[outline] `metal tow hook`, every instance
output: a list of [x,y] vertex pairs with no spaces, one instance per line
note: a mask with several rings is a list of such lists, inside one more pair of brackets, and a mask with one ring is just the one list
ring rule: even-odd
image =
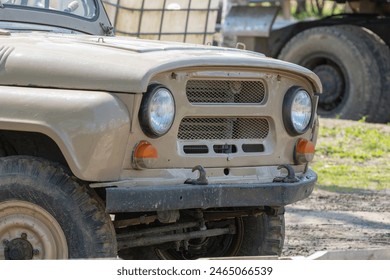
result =
[[195,179],[190,179],[190,178],[185,181],[185,184],[202,185],[207,185],[208,183],[208,181],[206,177],[206,172],[204,168],[200,165],[196,165],[192,170],[192,172],[199,171],[199,178]]
[[274,178],[273,182],[293,183],[295,183],[299,181],[299,179],[295,176],[295,172],[293,168],[289,165],[285,164],[281,165],[279,165],[277,169],[279,170],[284,168],[285,169],[286,169],[288,173],[286,177],[278,177]]

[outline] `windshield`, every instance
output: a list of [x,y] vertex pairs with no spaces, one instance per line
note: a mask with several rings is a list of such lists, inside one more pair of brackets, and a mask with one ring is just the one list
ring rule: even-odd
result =
[[85,18],[90,19],[94,18],[97,12],[96,4],[94,0],[0,0],[0,4],[7,5],[11,5],[23,9],[45,9],[49,11],[57,11]]

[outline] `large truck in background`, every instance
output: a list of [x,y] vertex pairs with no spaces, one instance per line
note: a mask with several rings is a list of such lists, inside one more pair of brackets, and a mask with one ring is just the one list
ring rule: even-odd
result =
[[[364,0],[350,1],[342,0],[349,8],[349,13],[338,14],[319,19],[294,22],[281,26],[276,19],[279,10],[273,6],[253,5],[253,1],[240,0],[235,3],[230,2],[231,7],[223,22],[222,31],[225,38],[235,37],[237,42],[243,43],[247,49],[263,53],[269,56],[296,63],[308,68],[317,74],[321,79],[324,89],[319,101],[319,113],[323,116],[358,120],[364,118],[372,122],[390,122],[390,116],[390,12],[390,0]],[[231,44],[232,38],[225,40],[225,44]]]
[[[156,1],[141,0],[135,1],[105,0],[112,22],[121,35],[126,35],[165,40],[172,40],[193,43],[209,43],[215,26],[220,26],[220,44],[230,47],[240,46],[253,51],[263,53],[268,56],[300,64],[316,73],[321,79],[324,89],[319,101],[319,112],[320,116],[358,120],[363,118],[368,121],[385,123],[390,121],[390,0],[336,0],[345,3],[349,12],[312,20],[288,21],[281,22],[277,19],[291,11],[290,0],[271,1],[267,0],[172,0],[160,1],[164,6],[147,8],[152,4],[157,6]],[[129,7],[129,2],[138,2],[139,8]],[[123,30],[133,28],[132,33]],[[151,33],[150,28],[155,29]]]

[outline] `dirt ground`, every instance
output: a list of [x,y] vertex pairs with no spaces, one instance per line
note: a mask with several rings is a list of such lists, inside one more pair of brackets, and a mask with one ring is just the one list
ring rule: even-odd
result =
[[[286,238],[282,256],[309,256],[318,251],[374,249],[390,248],[390,186],[382,190],[366,190],[341,188],[339,192],[316,188],[309,198],[287,206],[285,215],[286,227]],[[362,124],[352,121],[328,119],[320,119],[320,125],[326,127],[345,127]],[[390,125],[372,124],[365,124],[384,133],[390,133]],[[326,139],[327,142],[333,139]],[[323,140],[319,138],[319,142]]]
[[330,250],[347,250],[383,248],[390,248],[390,188],[379,191],[364,190],[345,193],[339,193],[331,192],[319,189],[315,189],[312,195],[308,198],[286,207],[286,212],[285,216],[286,224],[286,238],[282,256],[308,256],[317,251]]

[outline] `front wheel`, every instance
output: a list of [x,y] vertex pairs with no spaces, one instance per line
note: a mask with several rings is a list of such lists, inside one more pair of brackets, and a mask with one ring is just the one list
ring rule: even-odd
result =
[[16,260],[37,259],[66,259],[69,257],[68,252],[68,247],[66,237],[61,227],[52,215],[43,208],[33,203],[21,200],[8,200],[0,203],[0,236],[3,248],[0,251],[0,259]]
[[75,181],[60,165],[40,159],[29,157],[14,156],[0,159],[0,259],[57,259],[80,258],[94,258],[115,257],[117,252],[116,246],[115,231],[109,216],[104,211],[104,207],[97,197],[91,190]]
[[252,216],[243,218],[244,220],[244,237],[237,255],[240,256],[256,256],[275,255],[280,256],[283,248],[285,236],[285,230],[284,207],[277,209],[271,209],[271,212],[264,213],[260,216],[254,217]]

